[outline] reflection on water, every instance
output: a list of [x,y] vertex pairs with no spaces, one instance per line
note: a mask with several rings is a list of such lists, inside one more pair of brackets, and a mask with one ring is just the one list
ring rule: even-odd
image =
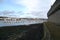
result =
[[42,23],[44,21],[42,20],[22,20],[18,21],[0,21],[0,26],[8,26],[19,25],[26,25],[38,23]]

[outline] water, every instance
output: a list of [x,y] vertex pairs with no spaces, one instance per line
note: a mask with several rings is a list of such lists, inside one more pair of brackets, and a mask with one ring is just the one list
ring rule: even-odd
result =
[[10,26],[21,25],[26,25],[39,23],[43,23],[43,20],[21,20],[19,21],[8,21],[10,22],[4,21],[0,21],[0,27],[5,26]]

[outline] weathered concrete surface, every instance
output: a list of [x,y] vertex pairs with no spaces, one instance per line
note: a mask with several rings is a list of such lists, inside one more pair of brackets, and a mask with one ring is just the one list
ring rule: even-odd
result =
[[52,40],[50,32],[45,22],[44,24],[44,28],[43,26],[44,31],[44,35],[42,39],[43,40]]
[[[49,40],[60,40],[60,25],[57,25],[55,23],[52,23],[52,22],[47,22],[47,23],[45,23],[45,27],[46,29],[43,30],[46,30],[45,32],[47,32],[47,35],[46,34],[45,39],[48,39],[48,38],[46,38],[46,36],[50,37]],[[47,30],[47,29],[49,29]],[[48,35],[49,34],[49,35]]]
[[50,35],[53,40],[60,40],[60,0],[56,0],[56,1],[52,6],[48,13],[48,22],[46,24],[47,29],[49,30]]
[[56,0],[56,1],[52,6],[47,15],[48,15],[48,21],[51,22],[55,23],[56,24],[60,25],[60,0]]
[[55,14],[50,15],[48,21],[51,22],[58,24],[60,24],[60,10],[59,10],[54,13]]
[[55,2],[51,7],[47,15],[48,15],[48,17],[53,14],[58,10],[60,9],[60,0],[56,0]]

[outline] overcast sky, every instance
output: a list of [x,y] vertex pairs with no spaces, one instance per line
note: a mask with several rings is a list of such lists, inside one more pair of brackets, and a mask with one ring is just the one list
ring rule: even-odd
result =
[[30,18],[30,17],[35,18],[47,18],[47,13],[51,6],[55,1],[56,0],[0,0],[0,16],[7,16],[11,17],[9,16],[14,17],[23,17],[21,18],[25,17]]

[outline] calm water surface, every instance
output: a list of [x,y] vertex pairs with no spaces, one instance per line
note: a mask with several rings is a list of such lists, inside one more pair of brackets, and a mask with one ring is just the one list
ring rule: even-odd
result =
[[9,22],[5,21],[0,21],[0,27],[3,26],[9,26],[20,25],[26,25],[39,23],[43,23],[43,20],[22,20],[18,21],[17,22],[15,21],[7,21]]

